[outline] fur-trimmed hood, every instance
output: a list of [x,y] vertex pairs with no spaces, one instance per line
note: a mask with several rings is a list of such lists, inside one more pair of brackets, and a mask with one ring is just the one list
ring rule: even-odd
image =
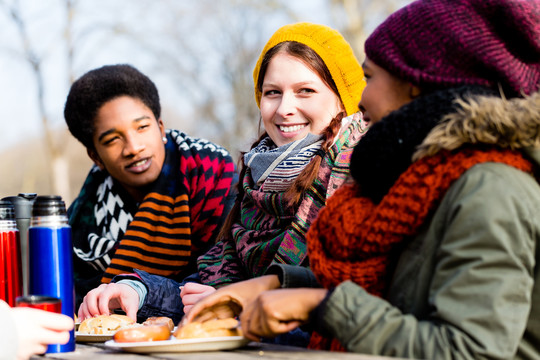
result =
[[464,85],[458,87],[438,90],[422,95],[387,115],[379,121],[371,125],[369,130],[354,149],[351,159],[350,174],[359,185],[363,195],[378,203],[399,177],[415,161],[421,158],[434,155],[443,150],[451,151],[468,144],[478,144],[495,145],[503,148],[516,149],[525,152],[540,166],[540,91],[527,97],[504,100],[492,89],[480,86]]
[[444,117],[440,124],[433,128],[414,154],[413,160],[417,160],[423,157],[433,155],[442,150],[454,150],[465,144],[483,143],[488,144],[496,144],[501,147],[521,150],[526,152],[540,165],[540,92],[537,92],[524,98],[503,99],[493,96],[472,96],[468,98],[457,100],[461,109]]

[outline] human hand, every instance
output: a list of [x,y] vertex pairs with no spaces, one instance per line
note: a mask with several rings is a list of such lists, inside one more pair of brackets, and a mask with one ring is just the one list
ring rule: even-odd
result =
[[259,294],[264,291],[279,288],[280,284],[277,275],[268,275],[252,279],[229,285],[219,289],[197,302],[186,315],[182,321],[182,325],[194,321],[198,321],[202,322],[212,319],[219,319],[233,317],[239,315],[245,305],[251,301]]
[[196,302],[216,291],[214,287],[193,282],[189,282],[181,287],[180,295],[184,306],[184,314],[188,314],[191,309]]
[[139,295],[133,288],[125,284],[112,283],[108,284],[103,284],[92,290],[84,297],[83,302],[79,308],[78,315],[79,320],[82,321],[87,318],[99,315],[109,315],[110,310],[121,309],[125,312],[127,316],[136,321],[136,317],[139,304]]
[[74,321],[71,317],[61,314],[54,313],[32,308],[21,307],[10,309],[14,318],[15,328],[17,335],[18,342],[17,351],[17,360],[27,359],[32,355],[45,353],[48,344],[66,344],[69,340],[69,331],[73,329],[74,325]]
[[274,337],[280,334],[286,333],[307,322],[311,311],[317,307],[327,294],[327,289],[281,289],[263,292],[255,299],[247,304],[240,315],[240,320],[244,336],[255,341],[260,341],[260,337]]

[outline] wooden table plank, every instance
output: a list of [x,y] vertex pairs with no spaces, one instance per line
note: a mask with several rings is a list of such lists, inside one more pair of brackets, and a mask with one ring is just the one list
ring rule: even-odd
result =
[[247,360],[251,359],[266,360],[326,360],[330,359],[343,360],[373,360],[396,359],[392,358],[348,353],[343,353],[311,350],[289,346],[266,344],[252,342],[243,348],[231,350],[204,352],[164,353],[144,354],[136,354],[118,351],[107,348],[102,344],[98,343],[78,343],[75,351],[70,353],[50,354],[42,356],[34,356],[30,359],[35,360],[53,359],[58,360],[77,360],[81,359],[100,360],[168,360],[176,359],[189,360]]

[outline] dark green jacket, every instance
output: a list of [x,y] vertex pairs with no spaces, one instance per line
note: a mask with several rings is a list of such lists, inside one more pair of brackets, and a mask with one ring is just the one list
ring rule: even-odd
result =
[[[350,351],[404,357],[431,359],[540,359],[540,270],[537,264],[540,258],[540,186],[534,177],[509,166],[495,163],[484,163],[473,167],[451,186],[430,221],[426,222],[418,235],[409,241],[398,261],[386,300],[372,296],[353,283],[347,282],[338,286],[326,302],[322,324]],[[481,121],[499,125],[507,131],[510,126],[514,134],[512,147],[522,149],[540,166],[540,93],[531,98],[508,103],[498,100],[472,102],[462,114],[456,114],[446,127],[432,131],[417,157],[428,156],[444,146],[452,150],[452,144],[489,141],[479,132],[453,132],[451,128],[458,123],[461,129],[480,129],[476,124]]]
[[[385,300],[369,294],[353,282],[345,282],[336,287],[319,308],[317,329],[337,338],[349,351],[370,354],[427,359],[540,359],[540,242],[540,187],[535,177],[504,164],[484,163],[470,169],[450,187],[436,211],[414,238],[410,239],[400,256]],[[460,129],[480,128],[473,122],[490,122],[511,133],[512,142],[504,145],[520,149],[530,157],[536,165],[540,165],[540,93],[531,98],[507,104],[499,100],[473,102],[460,114],[456,114],[446,127],[434,129],[416,157],[429,156],[444,147],[452,151],[463,143],[492,141],[485,134],[465,131],[455,132],[450,127],[458,124]]]

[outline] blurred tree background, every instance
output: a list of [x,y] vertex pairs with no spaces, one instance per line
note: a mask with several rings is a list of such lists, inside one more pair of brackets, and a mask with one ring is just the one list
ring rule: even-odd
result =
[[284,24],[302,21],[309,21],[328,25],[342,32],[353,47],[359,60],[363,61],[363,43],[367,35],[389,14],[411,0],[114,0],[0,0],[0,67],[2,76],[0,150],[0,197],[26,192],[61,195],[69,205],[77,194],[91,165],[84,148],[68,132],[63,117],[63,105],[71,83],[88,70],[107,64],[130,63],[150,77],[157,84],[162,104],[162,117],[166,127],[182,130],[193,136],[205,138],[225,146],[237,160],[240,151],[246,150],[256,137],[259,130],[259,112],[253,97],[252,70],[263,46],[274,31]]

